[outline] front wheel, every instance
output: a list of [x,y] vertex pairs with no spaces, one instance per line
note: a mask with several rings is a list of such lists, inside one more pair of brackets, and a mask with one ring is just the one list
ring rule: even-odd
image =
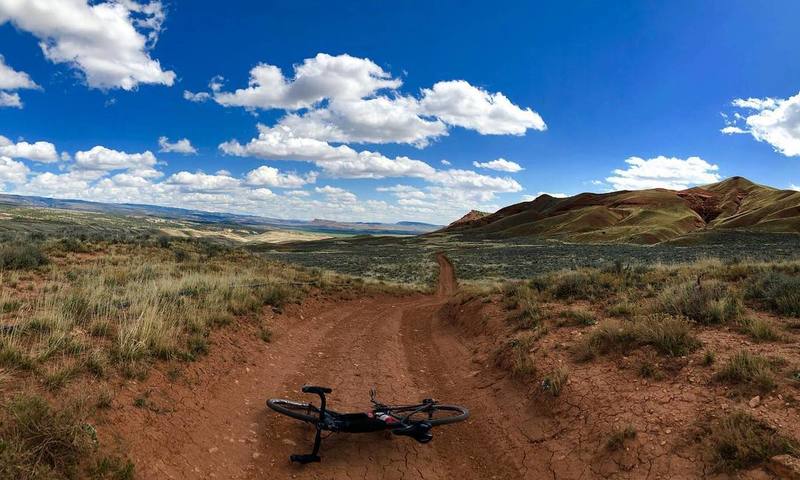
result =
[[267,406],[271,409],[281,414],[309,423],[315,423],[319,421],[319,409],[310,403],[298,402],[282,399],[269,399],[267,402]]
[[403,418],[411,422],[426,422],[433,426],[437,426],[455,423],[469,419],[469,410],[464,407],[455,405],[433,404],[423,410],[418,407],[400,407],[391,409],[390,413],[395,416]]

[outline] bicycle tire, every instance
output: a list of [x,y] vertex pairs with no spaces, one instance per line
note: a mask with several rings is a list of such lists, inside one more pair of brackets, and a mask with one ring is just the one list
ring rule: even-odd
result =
[[[315,423],[319,421],[319,409],[315,406],[308,403],[299,402],[283,399],[269,399],[267,402],[267,406],[271,409],[281,414],[309,423]],[[313,412],[313,415],[309,413],[307,412]]]
[[423,421],[433,426],[440,426],[460,422],[469,418],[469,410],[464,407],[456,405],[437,404],[429,408],[436,412],[452,412],[455,414],[437,418],[428,418],[429,411],[414,411],[419,409],[419,406],[408,406],[391,408],[389,412],[397,416],[404,416],[403,413],[415,413],[408,419],[411,421]]

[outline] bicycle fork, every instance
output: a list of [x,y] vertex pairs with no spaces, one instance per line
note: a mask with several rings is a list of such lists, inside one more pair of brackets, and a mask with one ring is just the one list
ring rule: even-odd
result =
[[320,462],[321,458],[318,454],[321,444],[321,436],[323,424],[326,413],[326,393],[331,393],[332,389],[324,387],[305,386],[301,388],[304,393],[315,394],[319,395],[321,403],[319,411],[319,419],[315,425],[316,431],[313,449],[310,454],[293,454],[289,457],[291,462],[297,462],[301,464],[305,464],[315,462]]

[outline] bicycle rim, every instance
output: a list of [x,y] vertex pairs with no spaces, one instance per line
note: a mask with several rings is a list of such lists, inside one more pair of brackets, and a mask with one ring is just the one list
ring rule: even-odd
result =
[[298,402],[282,399],[269,399],[267,402],[267,406],[271,409],[279,413],[305,422],[315,423],[319,420],[319,411],[317,407],[308,403]]

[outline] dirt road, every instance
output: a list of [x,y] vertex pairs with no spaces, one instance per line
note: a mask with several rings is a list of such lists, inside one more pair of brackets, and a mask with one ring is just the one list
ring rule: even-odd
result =
[[[216,336],[211,356],[191,369],[182,382],[156,378],[143,385],[131,385],[118,401],[123,403],[144,397],[149,408],[126,409],[109,419],[142,478],[174,479],[193,478],[242,479],[281,478],[470,479],[553,478],[547,462],[533,462],[523,454],[533,441],[521,430],[521,420],[513,414],[529,409],[522,394],[516,395],[513,386],[504,383],[502,397],[494,394],[505,380],[496,378],[476,364],[453,328],[440,321],[438,312],[457,285],[451,263],[439,255],[440,281],[438,296],[386,297],[346,301],[331,309],[305,303],[290,324],[276,325],[275,339],[270,345],[236,331]],[[287,461],[290,454],[310,451],[314,429],[268,410],[264,405],[268,397],[309,398],[298,391],[304,383],[333,387],[329,406],[340,411],[368,409],[369,387],[377,387],[379,398],[388,403],[414,401],[429,397],[468,406],[473,414],[468,422],[434,429],[434,441],[423,446],[410,439],[384,434],[337,434],[323,441],[322,463],[300,466]]]

